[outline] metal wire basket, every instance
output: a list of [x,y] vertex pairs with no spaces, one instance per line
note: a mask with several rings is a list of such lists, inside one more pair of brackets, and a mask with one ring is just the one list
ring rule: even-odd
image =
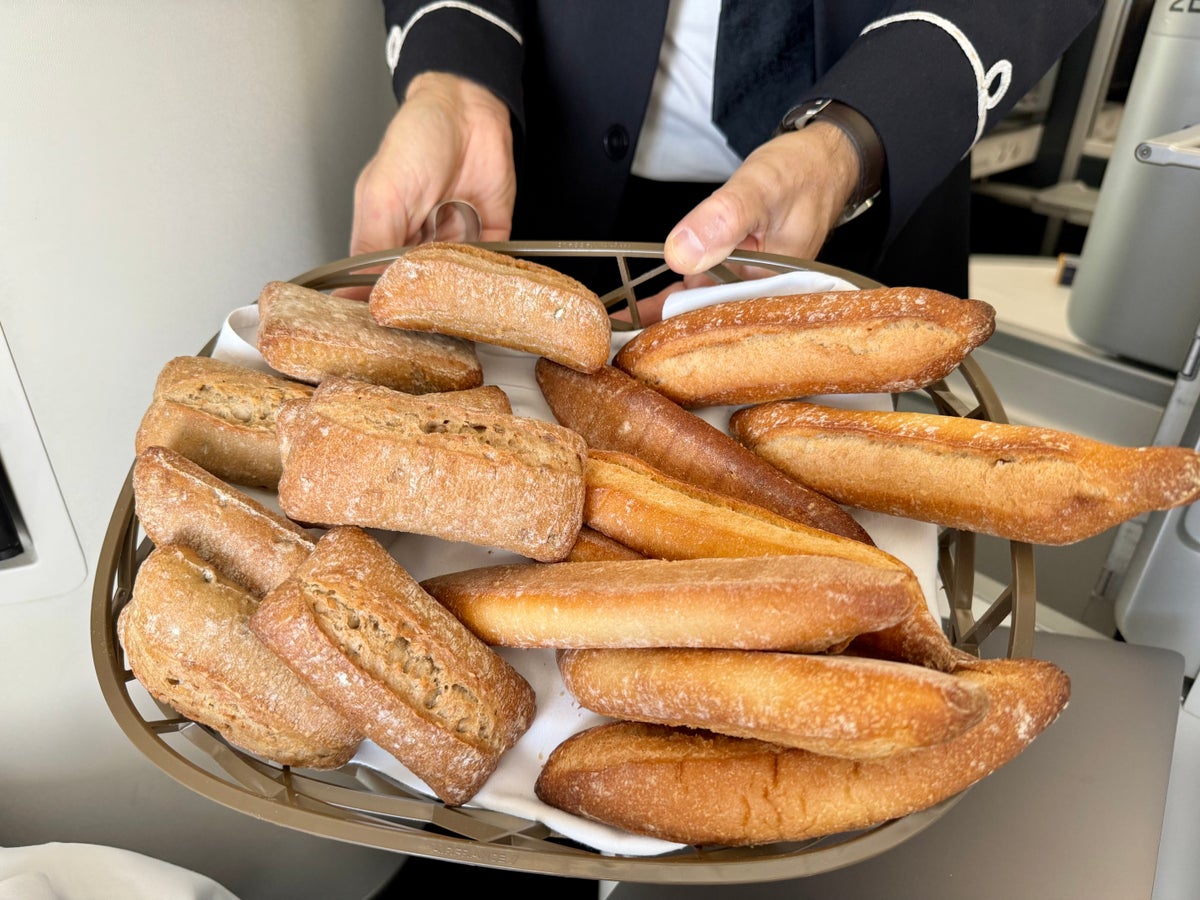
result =
[[[336,771],[299,770],[261,760],[227,744],[217,733],[186,719],[150,698],[129,670],[116,637],[117,616],[130,598],[139,565],[151,549],[135,517],[131,468],[115,505],[97,565],[91,614],[92,653],[101,690],[116,721],[135,746],[166,773],[195,792],[254,817],[319,836],[412,855],[537,874],[642,883],[725,884],[771,881],[817,874],[865,860],[898,845],[938,820],[963,794],[923,811],[864,830],[809,841],[744,848],[689,848],[658,857],[626,857],[601,854],[557,835],[543,824],[483,809],[448,806],[353,763]],[[1011,543],[1011,582],[980,616],[974,615],[974,534],[944,528],[939,535],[938,573],[950,607],[950,639],[973,654],[1000,623],[1008,624],[1007,656],[1026,656],[1032,652],[1035,609],[1033,554],[1030,545]],[[616,330],[639,327],[637,304],[669,276],[660,244],[529,242],[478,245],[523,258],[540,258],[552,266],[580,260],[592,265],[606,261],[614,284],[602,294]],[[1003,407],[979,365],[967,357],[956,372],[954,389],[946,379],[923,390],[919,399],[942,414],[1006,422]],[[335,261],[291,280],[319,291],[373,283],[380,268],[401,255],[399,250]],[[879,287],[875,282],[840,269],[774,255],[737,251],[709,274],[723,282],[739,280],[738,267],[751,266],[774,274],[808,269],[841,278],[861,288]]]

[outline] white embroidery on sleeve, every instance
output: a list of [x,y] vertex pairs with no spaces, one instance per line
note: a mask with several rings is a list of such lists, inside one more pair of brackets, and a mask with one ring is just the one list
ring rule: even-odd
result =
[[955,40],[971,65],[976,78],[977,98],[977,127],[972,146],[981,138],[986,124],[987,113],[1001,101],[1010,86],[1012,74],[1012,63],[1006,59],[1001,59],[985,71],[983,63],[976,48],[958,26],[944,17],[928,12],[916,11],[886,17],[869,24],[863,29],[862,34],[881,27],[903,21],[923,21],[942,29]]
[[442,0],[430,3],[417,9],[403,26],[395,25],[388,32],[385,48],[387,62],[389,69],[393,73],[398,63],[402,47],[414,24],[429,13],[445,9],[454,9],[471,13],[500,28],[510,35],[519,45],[523,43],[522,35],[510,24],[493,13],[474,4],[455,0]]

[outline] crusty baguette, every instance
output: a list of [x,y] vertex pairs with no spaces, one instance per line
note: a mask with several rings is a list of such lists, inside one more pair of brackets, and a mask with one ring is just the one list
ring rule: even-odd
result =
[[957,676],[920,666],[861,657],[732,650],[664,648],[569,650],[559,652],[558,664],[566,687],[583,708],[614,718],[701,729],[843,757],[866,759],[937,744],[955,737],[978,722],[987,711],[988,697],[982,688]]
[[1033,658],[982,661],[957,673],[965,682],[983,687],[989,697],[989,710],[981,722],[954,739],[933,746],[868,760],[838,758],[760,741],[642,723],[620,722],[598,726],[571,737],[552,752],[534,788],[541,800],[562,810],[634,832],[684,844],[741,846],[803,840],[865,828],[930,807],[960,792],[1013,759],[1055,720],[1069,699],[1069,678],[1053,664]]
[[536,707],[532,688],[512,667],[419,588],[415,581],[376,541],[360,529],[349,527],[328,531],[307,561],[285,582],[264,599],[250,626],[314,691],[426,783],[446,804],[457,805],[470,799],[493,772],[501,757],[531,725]]
[[384,327],[375,322],[365,302],[328,294],[288,282],[274,281],[267,284],[258,297],[260,319],[256,346],[270,367],[297,380],[317,384],[334,375],[358,378],[414,394],[473,388],[483,384],[482,368],[472,343],[451,336]]
[[924,387],[948,375],[969,353],[993,334],[995,310],[987,303],[920,288],[904,287],[829,292],[738,300],[692,310],[651,325],[625,345],[615,357],[614,365],[643,381],[686,408],[751,403],[824,394],[898,392]]
[[645,558],[645,554],[639,552],[590,527],[583,526],[570,552],[564,561],[579,562]]
[[1143,513],[1190,503],[1200,497],[1200,453],[1183,447],[1121,447],[1056,430],[921,413],[852,411],[799,402],[779,402],[737,411],[731,419],[731,428],[740,441],[771,463],[849,505],[1027,543],[1061,545],[1085,539]]
[[117,631],[129,667],[149,693],[187,718],[215,729],[234,745],[280,764],[313,768],[335,768],[347,762],[361,742],[362,734],[327,705],[250,631],[249,620],[259,601],[187,546],[168,544],[153,549],[139,568],[131,599],[118,616]]
[[316,540],[303,529],[174,451],[163,447],[147,447],[135,459],[132,480],[137,518],[154,545],[179,544],[187,545],[224,574],[260,598],[286,578],[311,552]]
[[723,558],[671,561],[654,559],[491,566],[436,576],[421,585],[487,643],[508,647],[589,648],[677,646],[819,652],[841,644],[855,635],[893,625],[911,612],[911,572],[873,567],[845,559],[799,555],[758,558]]
[[539,561],[563,560],[575,542],[582,519],[586,446],[580,436],[562,426],[526,417],[470,409],[444,400],[431,400],[382,388],[349,390],[336,384],[318,387],[310,402],[289,404],[279,416],[278,431],[284,470],[278,486],[279,507],[293,520],[313,525],[354,525],[414,533],[509,550]]
[[282,469],[275,429],[275,417],[284,401],[309,398],[312,386],[211,357],[184,356],[171,359],[161,370],[155,384],[152,400],[139,426],[135,440],[135,453],[153,445],[171,448],[222,479],[246,486],[274,489]]
[[870,536],[844,509],[824,495],[787,476],[711,424],[693,414],[646,385],[612,366],[605,366],[589,376],[545,359],[538,359],[535,369],[537,383],[557,421],[582,435],[591,449],[622,451],[640,457],[663,472],[687,482],[741,498],[799,522],[870,544]]
[[594,371],[608,360],[611,350],[611,323],[601,299],[585,285],[549,267],[474,246],[434,241],[414,248],[387,266],[370,292],[369,309],[378,324],[405,329],[436,332],[532,353],[583,371]]

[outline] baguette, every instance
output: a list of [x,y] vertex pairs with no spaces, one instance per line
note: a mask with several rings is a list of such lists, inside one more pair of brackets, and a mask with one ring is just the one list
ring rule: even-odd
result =
[[578,562],[645,558],[644,554],[624,545],[608,536],[585,525],[581,528],[576,541],[564,561]]
[[995,329],[995,311],[989,304],[921,288],[903,287],[756,298],[715,304],[654,323],[627,343],[614,358],[614,365],[645,382],[684,407],[754,403],[822,394],[898,392],[921,388],[945,377],[974,349],[988,339]]
[[147,536],[155,545],[184,544],[197,552],[201,557],[260,599],[286,578],[311,552],[316,541],[301,527],[224,482],[176,452],[162,447],[147,447],[135,459],[132,479],[137,517]]
[[409,330],[437,332],[543,356],[582,371],[594,371],[608,360],[611,349],[611,323],[601,299],[583,284],[551,268],[471,245],[431,242],[410,250],[387,267],[370,292],[369,309],[376,323]]
[[671,561],[654,559],[489,566],[437,576],[422,582],[422,586],[488,644],[518,648],[617,648],[677,646],[819,652],[842,644],[855,635],[893,625],[911,612],[911,573],[829,557],[795,555],[761,558],[724,558]]
[[282,511],[296,521],[321,526],[352,525],[423,534],[448,540],[506,549],[541,562],[559,560],[568,554],[581,528],[586,447],[581,437],[562,426],[524,417],[469,409],[444,400],[434,401],[381,388],[352,390],[338,383],[318,388],[310,402],[289,404],[279,416],[278,427],[284,470],[277,490]]
[[557,421],[582,435],[591,449],[620,451],[639,457],[669,476],[753,503],[803,524],[870,544],[870,537],[848,512],[824,495],[787,476],[723,432],[619,369],[607,365],[590,376],[541,358],[535,366],[536,381]]
[[159,373],[150,404],[141,421],[135,439],[136,454],[151,446],[163,446],[174,450],[220,478],[244,486],[275,489],[282,469],[274,419],[284,401],[308,399],[314,389],[308,385],[211,357],[184,356],[171,359]]
[[1192,503],[1200,496],[1200,454],[1190,448],[1157,446],[1134,448],[1111,445],[1062,431],[920,413],[851,411],[798,402],[781,402],[737,411],[730,421],[736,438],[772,464],[849,505],[1027,543],[1063,545],[1089,538],[1141,513]]
[[988,696],[982,688],[956,676],[915,665],[859,657],[749,651],[669,648],[665,649],[561,650],[557,661],[566,687],[581,706],[608,717],[699,729],[760,740],[839,757],[866,759],[938,744],[955,737],[979,722],[987,710]]
[[409,574],[369,535],[357,528],[336,528],[325,535],[307,561],[286,581],[266,597],[250,621],[254,632],[322,697],[378,745],[406,766],[449,806],[463,804],[475,794],[534,719],[535,700],[532,688],[513,668],[418,587]]
[[121,610],[117,622],[117,634],[132,673],[151,695],[189,719],[217,730],[233,745],[282,765],[315,768],[336,768],[349,760],[362,740],[362,734],[324,702],[250,631],[249,621],[259,601],[187,546],[168,544],[154,548],[140,566],[129,603]]
[[472,343],[450,336],[383,327],[375,322],[366,303],[325,293],[288,282],[274,281],[266,284],[258,299],[260,322],[257,334],[257,347],[265,361],[274,369],[300,381],[317,384],[331,376],[351,376],[413,394],[473,388],[483,384],[482,368]]
[[933,746],[867,760],[838,758],[755,740],[642,723],[620,722],[601,725],[575,735],[554,749],[535,784],[536,796],[554,807],[635,833],[686,844],[744,846],[810,839],[869,827],[931,807],[963,790],[1013,759],[1055,720],[1069,699],[1069,678],[1053,664],[1033,659],[978,661],[955,676],[986,690],[990,702],[983,720],[959,736]]

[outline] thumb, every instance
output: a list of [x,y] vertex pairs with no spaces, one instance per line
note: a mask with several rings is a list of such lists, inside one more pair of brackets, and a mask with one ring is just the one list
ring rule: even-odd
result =
[[753,248],[756,242],[748,239],[762,226],[741,193],[734,190],[727,184],[717,190],[686,215],[669,234],[664,245],[664,257],[669,267],[681,275],[693,275],[706,271],[721,262],[739,246]]

